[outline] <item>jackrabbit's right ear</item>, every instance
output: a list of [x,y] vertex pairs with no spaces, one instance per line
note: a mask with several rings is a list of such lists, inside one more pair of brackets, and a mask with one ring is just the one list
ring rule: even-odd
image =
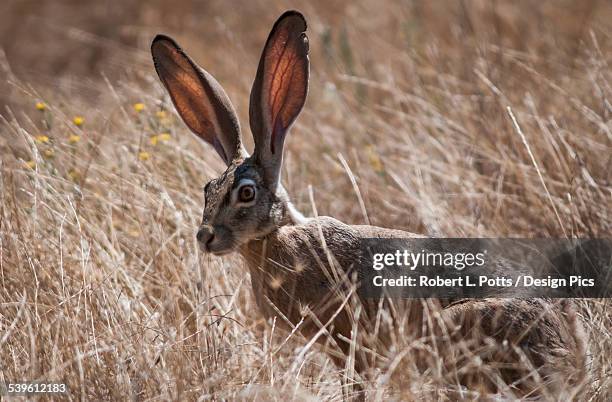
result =
[[302,14],[296,11],[287,11],[277,20],[270,33],[261,56],[255,81],[252,88],[250,100],[250,125],[254,136],[256,161],[264,169],[265,179],[271,189],[275,189],[279,181],[284,139],[289,128],[300,112],[305,102],[308,88],[309,70],[309,61],[308,57],[309,47],[306,34],[307,24]]
[[240,156],[245,152],[241,143],[239,122],[231,102],[223,89],[213,76],[195,64],[183,51],[172,38],[162,35],[157,35],[151,44],[151,50],[155,68],[162,82],[169,93],[177,111],[189,128],[198,136],[213,146],[224,161],[229,165],[235,157]]

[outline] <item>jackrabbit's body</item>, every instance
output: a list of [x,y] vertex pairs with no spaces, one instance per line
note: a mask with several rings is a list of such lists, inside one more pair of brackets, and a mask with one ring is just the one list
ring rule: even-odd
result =
[[[408,238],[421,236],[405,232],[368,226],[351,226],[329,217],[305,218],[291,205],[286,191],[280,183],[283,145],[289,129],[304,105],[308,86],[309,67],[306,22],[301,14],[292,11],[283,14],[275,24],[264,47],[251,93],[249,115],[255,146],[253,154],[249,155],[242,144],[239,122],[229,99],[220,85],[210,74],[200,68],[168,37],[160,35],[153,40],[152,51],[156,69],[177,110],[189,128],[202,139],[211,144],[228,167],[223,174],[206,185],[203,218],[197,237],[203,251],[219,255],[239,251],[247,262],[258,307],[268,317],[277,317],[277,322],[299,330],[307,336],[319,336],[318,341],[329,345],[332,356],[341,365],[352,348],[356,348],[355,365],[358,371],[365,372],[369,365],[385,358],[385,348],[393,349],[392,339],[398,334],[426,337],[435,343],[447,343],[472,337],[486,343],[489,338],[509,347],[505,357],[489,356],[504,361],[509,354],[520,360],[513,348],[518,347],[537,367],[572,366],[582,355],[581,344],[572,333],[580,332],[578,319],[565,319],[572,315],[571,306],[562,307],[551,301],[499,299],[477,300],[406,300],[401,302],[361,300],[351,287],[369,267],[364,261],[362,240],[370,238]],[[458,349],[450,347],[449,354]]]
[[[316,335],[325,326],[325,335],[317,340],[339,350],[333,357],[341,366],[350,351],[350,340],[359,344],[353,360],[358,373],[377,365],[376,353],[383,361],[392,358],[394,331],[416,339],[429,339],[433,344],[444,328],[452,328],[454,332],[444,342],[461,342],[471,338],[470,348],[477,350],[492,340],[507,347],[490,357],[490,361],[511,365],[521,359],[520,353],[524,353],[542,377],[557,388],[568,382],[576,383],[581,375],[585,350],[581,324],[575,314],[570,301],[558,302],[547,299],[523,299],[435,300],[433,304],[419,299],[387,301],[383,305],[371,300],[358,300],[361,317],[356,319],[346,283],[351,283],[351,273],[359,274],[373,268],[363,256],[362,240],[376,238],[413,238],[422,236],[406,232],[364,225],[348,225],[330,217],[318,217],[284,225],[263,238],[250,241],[239,249],[250,271],[255,299],[261,312],[268,318],[276,318],[276,323],[291,330],[297,327],[308,338]],[[505,380],[530,389],[524,370],[504,369]],[[388,308],[393,302],[394,323],[380,323],[379,308]],[[439,315],[439,322],[427,326],[427,314]],[[483,379],[474,373],[465,376],[468,381],[482,383]],[[368,338],[367,333],[377,332],[375,339]],[[355,332],[364,332],[364,336],[354,337]],[[360,353],[359,348],[366,349],[369,353]],[[484,382],[493,389],[495,384]]]

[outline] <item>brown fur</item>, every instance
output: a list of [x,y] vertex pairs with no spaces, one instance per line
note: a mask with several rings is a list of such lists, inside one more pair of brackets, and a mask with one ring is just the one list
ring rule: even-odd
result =
[[[356,305],[349,303],[341,307],[348,296],[342,285],[347,279],[346,271],[371,268],[355,264],[355,258],[360,255],[359,239],[379,237],[421,237],[411,233],[370,226],[351,226],[329,217],[320,217],[301,224],[289,224],[282,226],[263,238],[250,241],[239,249],[250,271],[255,299],[260,310],[267,318],[280,317],[277,321],[290,330],[297,326],[306,337],[313,337],[325,325],[329,334],[342,353],[332,355],[341,366],[350,348],[351,331],[356,327],[351,311]],[[505,363],[508,367],[501,370],[504,380],[508,383],[514,382],[527,393],[533,392],[537,382],[528,368],[537,368],[539,376],[544,378],[550,385],[547,392],[554,392],[566,382],[575,384],[582,380],[584,373],[580,363],[585,353],[580,322],[571,322],[563,309],[572,309],[570,301],[557,302],[543,299],[486,299],[435,303],[429,313],[441,313],[440,327],[426,325],[427,318],[422,300],[403,300],[394,306],[395,315],[402,315],[411,328],[402,328],[404,332],[416,337],[430,336],[433,343],[447,328],[455,328],[449,341],[466,343],[475,353],[487,342],[492,340],[500,347],[496,353],[482,356],[485,362]],[[383,327],[374,341],[361,338],[358,347],[379,352],[384,362],[392,336]],[[380,305],[361,299],[361,307],[367,306],[359,324],[366,333],[373,328],[372,321],[377,317]],[[463,383],[484,385],[492,391],[497,387],[474,370],[465,374]],[[369,353],[358,353],[355,363],[356,370],[363,373],[376,364]],[[524,354],[532,365],[518,364]],[[328,336],[321,336],[319,343],[329,343]]]

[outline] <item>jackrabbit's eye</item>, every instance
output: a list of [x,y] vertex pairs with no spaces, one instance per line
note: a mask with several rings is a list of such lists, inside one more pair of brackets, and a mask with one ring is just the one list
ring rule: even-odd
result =
[[256,191],[254,186],[249,184],[248,185],[244,185],[239,189],[238,194],[238,200],[241,202],[248,202],[252,201],[255,197]]

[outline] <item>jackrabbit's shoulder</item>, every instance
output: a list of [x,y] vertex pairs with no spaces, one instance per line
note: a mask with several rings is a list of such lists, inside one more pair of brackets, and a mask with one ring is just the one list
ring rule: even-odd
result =
[[274,234],[277,241],[285,243],[301,245],[305,242],[312,243],[335,243],[345,245],[348,243],[356,243],[360,237],[359,232],[352,226],[338,220],[332,217],[324,216],[320,216],[315,218],[306,218],[298,224],[281,226]]

